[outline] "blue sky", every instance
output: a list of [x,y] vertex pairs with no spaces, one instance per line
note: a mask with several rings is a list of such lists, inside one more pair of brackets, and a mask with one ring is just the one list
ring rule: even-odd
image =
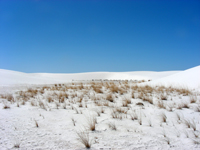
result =
[[200,65],[200,0],[167,0],[169,1],[161,0],[73,0],[8,0],[0,0],[0,68],[30,73],[35,72],[66,73],[91,72],[102,71],[118,72],[127,71],[156,71],[183,70]]

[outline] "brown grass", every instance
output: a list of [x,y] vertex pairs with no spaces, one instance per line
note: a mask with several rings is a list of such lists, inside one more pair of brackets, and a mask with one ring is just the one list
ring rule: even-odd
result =
[[4,103],[3,109],[10,109],[10,106],[8,104]]
[[47,99],[48,103],[49,103],[53,102],[53,98],[50,96],[48,96]]
[[88,118],[87,116],[88,128],[90,131],[95,131],[96,125],[96,117],[94,116],[89,116]]
[[161,116],[161,121],[164,122],[168,121],[167,120],[167,117],[165,113],[161,113],[160,118]]
[[6,99],[11,102],[12,101],[14,101],[14,98],[12,94],[8,94],[7,96],[6,94]]
[[151,104],[153,104],[153,98],[149,96],[144,96],[143,99],[143,101],[146,101],[150,103]]
[[190,96],[190,103],[196,103],[197,101],[197,96]]
[[109,88],[112,93],[118,93],[119,89],[119,87],[113,83]]
[[112,94],[108,94],[106,97],[107,100],[111,102],[114,102],[114,99]]
[[89,149],[90,148],[91,148],[92,143],[89,137],[89,132],[77,132],[77,136],[78,136],[80,141],[85,147]]
[[138,115],[134,112],[130,114],[131,120],[138,120]]
[[165,109],[166,108],[162,100],[161,102],[160,99],[157,103],[157,105],[160,109],[161,108]]
[[34,119],[35,123],[35,125],[38,129],[39,126],[37,121],[35,120]]
[[163,94],[161,94],[160,99],[163,100],[167,100],[167,95]]

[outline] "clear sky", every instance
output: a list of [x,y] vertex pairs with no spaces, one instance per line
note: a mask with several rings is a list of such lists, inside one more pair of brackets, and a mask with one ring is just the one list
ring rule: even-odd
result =
[[113,72],[134,71],[158,71],[183,70],[200,65],[200,1],[198,0],[141,0],[0,0],[0,69],[5,69],[31,73],[38,72],[61,73],[69,73],[107,71]]

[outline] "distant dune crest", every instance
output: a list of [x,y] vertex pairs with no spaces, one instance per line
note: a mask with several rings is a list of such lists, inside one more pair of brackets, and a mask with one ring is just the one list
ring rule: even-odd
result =
[[1,69],[0,70],[0,85],[7,85],[26,84],[46,84],[61,83],[65,83],[74,80],[90,80],[94,79],[123,80],[154,80],[148,83],[154,85],[158,84],[171,85],[183,85],[192,88],[200,88],[200,66],[199,66],[183,71],[167,71],[161,72],[145,71],[123,72],[90,72],[86,73],[64,74],[42,73],[24,73],[20,72]]

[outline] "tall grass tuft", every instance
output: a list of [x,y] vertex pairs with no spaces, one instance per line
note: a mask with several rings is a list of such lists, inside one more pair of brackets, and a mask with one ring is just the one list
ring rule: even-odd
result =
[[89,149],[90,148],[91,148],[92,143],[89,137],[89,132],[77,132],[77,136],[78,136],[80,141],[85,147]]

